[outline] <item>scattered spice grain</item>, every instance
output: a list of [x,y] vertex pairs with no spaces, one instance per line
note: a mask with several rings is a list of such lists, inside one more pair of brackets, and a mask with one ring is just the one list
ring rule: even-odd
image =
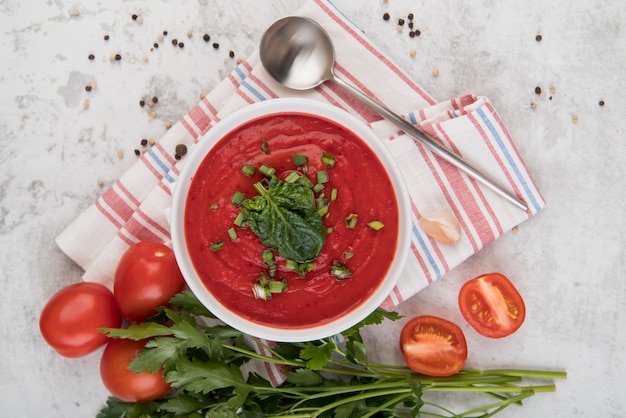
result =
[[549,91],[551,94],[555,94],[556,92],[556,88],[555,86],[551,86],[549,90]]
[[159,48],[159,45],[156,41],[153,45],[154,48]]
[[177,46],[178,44],[178,40],[175,38],[171,40],[172,45]]
[[103,38],[105,41],[108,41],[110,38],[111,37],[107,34],[105,34]]
[[234,58],[235,56],[235,55],[234,51],[230,50],[229,52],[229,56],[230,58]]
[[601,107],[605,105],[605,101],[601,99],[598,103]]
[[91,106],[90,105],[89,101],[85,100],[83,104],[83,108],[86,109],[87,109]]
[[94,54],[89,54],[88,57],[89,60],[94,60],[95,58]]
[[410,55],[413,59],[416,55],[416,51],[415,50],[411,50],[410,53]]
[[105,182],[101,179],[98,179],[97,184],[99,187],[103,187],[104,183]]
[[438,77],[440,73],[439,69],[436,68],[432,70],[432,74],[434,77]]
[[143,22],[143,18],[142,16],[138,16],[137,20],[136,20],[138,24],[142,24]]
[[148,145],[150,146],[154,146],[156,142],[154,139],[155,138],[150,138],[148,141]]
[[542,91],[541,87],[538,86],[534,88],[536,89],[534,90],[536,94],[541,94],[542,92]]
[[165,127],[166,129],[170,129],[172,125],[173,124],[169,121],[166,121],[165,123]]
[[215,42],[212,44],[213,48],[218,49],[220,45],[218,44],[220,43]]
[[115,54],[115,59],[116,61],[120,61],[122,58],[120,54]]
[[182,156],[186,155],[187,151],[187,146],[184,144],[177,144],[175,148],[175,153],[180,156],[182,157]]
[[206,42],[209,42],[211,38],[210,35],[209,35],[205,33],[203,36],[203,40]]
[[85,88],[86,91],[89,92],[93,89],[92,88],[90,85],[86,85]]
[[154,119],[154,117],[155,119],[157,115],[156,111],[151,111],[149,114],[150,118]]
[[413,13],[409,13],[407,17],[409,21],[412,21],[414,19],[414,15]]
[[512,228],[512,232],[514,233],[518,233],[519,231],[519,226],[515,226]]
[[536,110],[537,104],[535,102],[531,102],[530,107],[530,108],[534,110],[535,108]]
[[184,49],[184,44],[183,42],[179,42],[178,45],[178,47],[182,49],[183,47]]
[[131,16],[132,20],[137,20],[138,16],[137,14],[132,14]]
[[398,20],[398,24],[399,26],[403,26],[405,24],[405,20],[403,18],[399,18]]
[[148,140],[144,138],[142,140],[141,138],[140,144],[141,146],[145,146],[148,145]]
[[191,30],[188,30],[186,33],[186,34],[188,38],[192,38],[193,34]]
[[117,154],[118,159],[122,159],[124,155],[124,154],[123,150],[119,150],[118,149]]
[[166,30],[163,31],[163,36],[167,36],[168,35],[168,31]]
[[141,155],[141,151],[139,149],[135,149],[134,152],[136,156],[140,156]]
[[157,96],[153,96],[152,98],[152,102],[155,104],[158,103],[158,98]]
[[419,37],[421,35],[421,31],[419,29],[415,29],[415,36]]
[[79,16],[80,12],[78,8],[76,7],[74,7],[72,11],[72,15],[76,17],[77,16]]
[[390,17],[389,13],[385,12],[383,15],[383,20],[387,21],[391,18]]
[[542,40],[542,36],[541,34],[537,34],[535,38],[535,39],[537,42],[541,42]]
[[144,107],[145,105],[146,104],[144,100],[140,100],[139,103],[140,107]]
[[578,123],[579,119],[578,116],[574,115],[572,118],[572,122],[574,123]]

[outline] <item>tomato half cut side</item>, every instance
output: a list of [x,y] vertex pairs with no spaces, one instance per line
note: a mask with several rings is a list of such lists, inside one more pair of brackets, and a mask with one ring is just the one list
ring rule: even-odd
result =
[[408,367],[417,372],[432,376],[450,376],[461,370],[467,360],[468,354],[466,339],[461,329],[455,324],[445,319],[433,316],[419,316],[410,320],[403,328],[400,337],[400,348]]
[[461,312],[468,323],[482,335],[491,338],[500,338],[505,337],[515,332],[521,326],[525,319],[526,311],[523,298],[509,279],[500,273],[489,273],[470,280],[463,285],[459,293],[458,300]]

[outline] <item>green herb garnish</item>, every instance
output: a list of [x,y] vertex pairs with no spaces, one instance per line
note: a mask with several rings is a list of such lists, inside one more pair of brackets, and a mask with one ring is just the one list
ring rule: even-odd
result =
[[242,212],[250,229],[258,236],[265,246],[276,249],[280,256],[299,262],[314,260],[320,253],[326,240],[326,230],[317,209],[314,194],[310,189],[298,183],[285,183],[276,178],[271,178],[267,183],[267,188],[260,182],[255,184],[258,195],[243,202]]
[[308,161],[308,157],[304,156],[306,155],[299,154],[295,154],[294,157],[294,165],[299,166],[305,165]]
[[335,261],[330,268],[330,272],[331,276],[335,277],[339,280],[342,280],[347,278],[352,277],[352,273],[348,268],[346,264],[336,261]]
[[[193,417],[372,417],[377,416],[392,417],[445,416],[490,417],[512,405],[522,406],[522,401],[542,392],[552,392],[557,390],[553,380],[566,378],[566,373],[557,371],[504,369],[492,370],[464,370],[450,377],[431,377],[414,373],[405,366],[378,364],[369,361],[367,347],[360,331],[367,326],[377,326],[385,320],[398,320],[402,316],[379,308],[363,321],[343,332],[343,343],[335,336],[314,341],[298,343],[279,343],[268,346],[264,341],[248,336],[250,340],[263,347],[267,354],[260,354],[247,345],[241,332],[225,325],[206,325],[205,319],[215,318],[188,290],[174,296],[170,301],[170,307],[159,308],[164,321],[133,324],[125,329],[100,329],[109,337],[137,340],[150,339],[147,345],[128,366],[134,372],[162,372],[165,379],[176,390],[166,398],[141,403],[125,402],[111,396],[96,418],[146,417],[161,418],[178,416]],[[250,361],[259,361],[287,368],[285,384],[275,387],[256,373],[243,374],[239,367]],[[470,411],[454,411],[437,403],[462,392],[463,405],[472,405]]]

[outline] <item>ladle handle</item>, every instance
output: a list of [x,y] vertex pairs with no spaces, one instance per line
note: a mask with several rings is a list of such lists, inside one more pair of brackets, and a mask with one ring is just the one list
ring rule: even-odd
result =
[[438,156],[461,170],[465,173],[524,211],[528,210],[528,206],[523,201],[493,182],[481,173],[468,164],[455,154],[429,137],[408,121],[381,104],[374,100],[358,89],[338,78],[333,77],[332,80],[365,104],[387,119],[393,122],[397,125],[405,132],[421,143]]

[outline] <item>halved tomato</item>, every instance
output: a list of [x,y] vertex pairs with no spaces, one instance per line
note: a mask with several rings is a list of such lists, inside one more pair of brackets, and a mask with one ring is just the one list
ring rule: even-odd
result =
[[481,334],[491,338],[501,338],[509,335],[516,331],[524,322],[526,310],[523,298],[508,278],[500,273],[489,273],[470,280],[463,285],[459,293],[458,299],[460,310],[467,322]]
[[447,320],[433,316],[419,316],[410,320],[404,327],[400,336],[400,348],[408,367],[417,372],[432,376],[450,376],[461,370],[467,360],[468,354],[465,337],[461,329],[455,324]]

